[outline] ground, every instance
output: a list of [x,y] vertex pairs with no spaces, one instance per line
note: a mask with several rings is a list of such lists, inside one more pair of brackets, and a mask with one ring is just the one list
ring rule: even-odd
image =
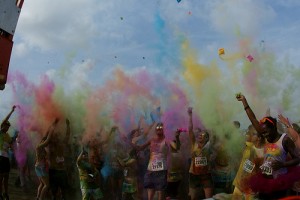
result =
[[11,169],[11,171],[9,179],[9,186],[8,191],[9,189],[9,194],[10,200],[34,200],[36,196],[37,182],[35,175],[36,174],[33,174],[31,175],[33,180],[29,181],[28,182],[28,186],[25,188],[23,188],[15,186],[15,182],[18,176],[18,172],[17,169]]

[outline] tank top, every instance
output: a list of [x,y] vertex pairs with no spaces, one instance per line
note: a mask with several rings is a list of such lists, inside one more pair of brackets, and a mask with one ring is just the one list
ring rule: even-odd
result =
[[189,172],[195,175],[207,174],[210,173],[210,155],[209,142],[208,142],[203,146],[205,147],[200,148],[198,144],[195,142],[192,147],[192,158],[190,167]]
[[274,171],[271,166],[274,161],[276,160],[281,162],[285,162],[286,161],[287,153],[284,149],[282,143],[283,140],[286,135],[287,134],[283,133],[277,142],[273,143],[266,143],[264,149],[264,160],[262,166],[260,167],[262,171],[262,175],[263,174],[270,177],[277,178],[278,176],[279,175],[287,173],[287,168],[282,168],[278,170]]
[[166,143],[165,139],[164,139],[161,141],[152,140],[150,144],[150,158],[148,166],[148,170],[151,171],[158,171],[167,170],[167,159],[168,147]]

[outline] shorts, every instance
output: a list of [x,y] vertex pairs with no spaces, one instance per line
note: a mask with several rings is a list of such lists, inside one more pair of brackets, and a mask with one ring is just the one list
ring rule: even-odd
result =
[[82,195],[82,200],[91,200],[89,199],[99,200],[103,198],[103,194],[101,190],[99,189],[101,188],[98,188],[94,189],[81,189]]
[[35,166],[35,171],[37,176],[40,177],[45,177],[49,175],[48,171],[46,167],[42,165],[39,165]]
[[6,174],[10,172],[10,162],[9,158],[2,156],[0,156],[0,174]]
[[161,171],[147,171],[144,177],[144,188],[149,189],[161,190],[165,190],[167,186],[167,171],[165,170]]
[[211,174],[196,175],[189,173],[189,187],[192,188],[208,188],[213,187],[213,183]]

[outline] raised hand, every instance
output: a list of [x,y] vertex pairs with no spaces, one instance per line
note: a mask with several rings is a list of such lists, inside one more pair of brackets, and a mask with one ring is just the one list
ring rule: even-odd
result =
[[192,107],[188,107],[188,111],[187,111],[190,116],[192,115],[192,112],[193,108]]
[[289,118],[285,118],[281,113],[280,115],[279,113],[278,118],[282,124],[283,123],[285,126],[289,126],[290,124],[289,120],[287,119]]

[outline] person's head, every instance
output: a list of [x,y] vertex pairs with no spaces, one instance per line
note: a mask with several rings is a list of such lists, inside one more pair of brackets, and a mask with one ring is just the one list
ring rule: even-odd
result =
[[202,131],[201,128],[198,127],[193,130],[193,131],[195,135],[201,134],[199,133]]
[[159,122],[161,123],[157,123],[155,130],[157,135],[159,136],[163,136],[164,134],[164,127],[163,123]]
[[274,118],[269,116],[261,119],[259,123],[263,131],[262,134],[269,142],[272,142],[278,135],[277,126],[277,122],[276,118]]
[[89,156],[87,151],[85,150],[83,150],[82,155],[82,159],[88,161],[89,160]]
[[233,121],[233,124],[235,128],[239,129],[240,127],[240,122],[238,121]]
[[129,137],[129,139],[132,140],[134,138],[139,136],[140,134],[140,133],[139,129],[134,129],[130,132]]
[[2,121],[1,127],[1,131],[4,133],[6,133],[9,129],[11,125],[9,121],[4,121],[3,123]]
[[209,140],[209,132],[205,130],[203,130],[197,134],[196,135],[196,141],[197,143],[206,144]]

